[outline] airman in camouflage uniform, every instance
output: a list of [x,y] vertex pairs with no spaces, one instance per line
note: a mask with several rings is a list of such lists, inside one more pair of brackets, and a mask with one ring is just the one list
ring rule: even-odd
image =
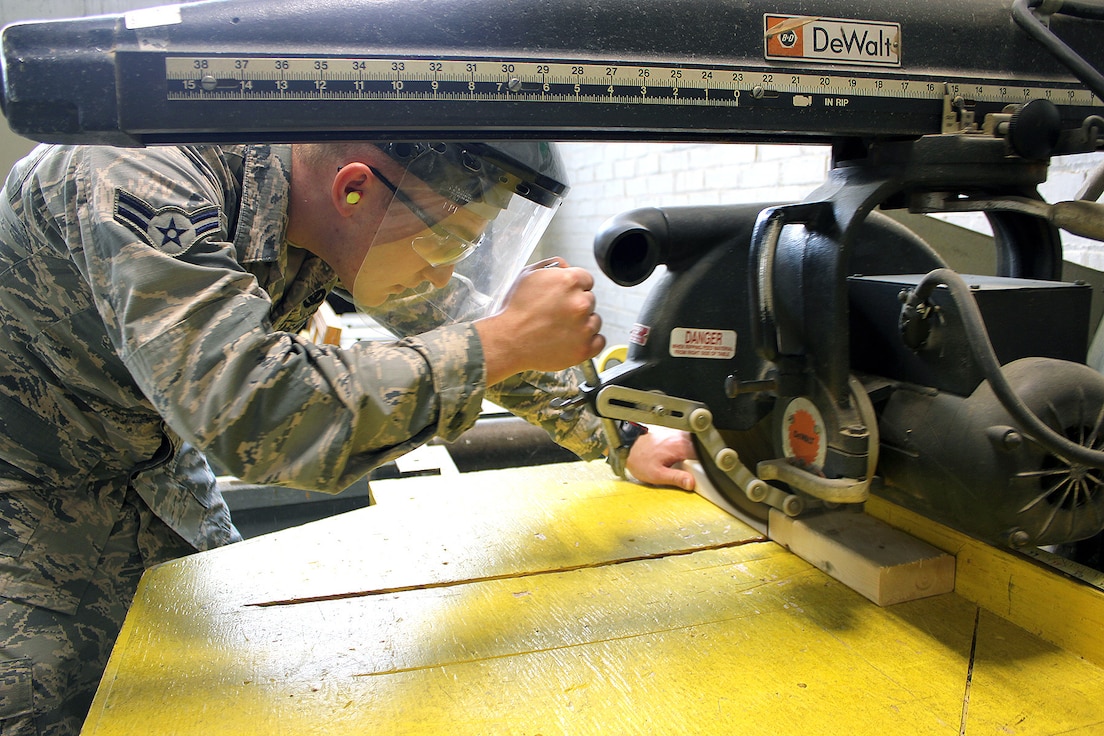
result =
[[155,563],[239,540],[205,456],[245,481],[333,492],[436,435],[450,441],[474,423],[485,396],[547,429],[557,441],[587,460],[601,457],[606,446],[597,419],[584,410],[554,411],[550,401],[576,392],[575,372],[519,374],[487,391],[480,337],[470,322],[446,325],[390,343],[362,342],[345,349],[309,343],[298,334],[338,280],[334,269],[321,259],[286,242],[292,152],[290,146],[118,148],[41,146],[13,168],[0,198],[0,612],[0,734],[77,734],[142,571]]

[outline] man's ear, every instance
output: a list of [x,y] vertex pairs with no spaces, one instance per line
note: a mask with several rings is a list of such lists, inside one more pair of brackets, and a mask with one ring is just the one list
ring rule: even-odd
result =
[[372,175],[367,165],[361,162],[353,162],[341,167],[334,176],[331,187],[331,201],[336,210],[344,217],[350,217],[364,208],[361,203],[366,195],[366,187],[369,183]]

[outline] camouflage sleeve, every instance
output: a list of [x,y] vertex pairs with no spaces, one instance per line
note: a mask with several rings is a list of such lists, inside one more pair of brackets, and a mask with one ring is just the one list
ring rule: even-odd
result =
[[585,460],[600,459],[608,453],[608,445],[598,417],[583,404],[566,408],[554,408],[553,402],[558,399],[571,399],[578,395],[578,388],[583,381],[581,371],[574,368],[556,373],[524,372],[486,389],[486,398],[531,423],[543,427],[557,443],[575,453]]
[[[476,420],[483,393],[483,359],[479,340],[471,325],[454,325],[389,344],[357,344],[348,349],[314,345],[291,333],[275,330],[270,321],[271,300],[252,275],[238,264],[223,210],[223,193],[216,167],[206,168],[176,148],[130,154],[93,148],[74,156],[65,177],[67,242],[72,245],[72,258],[92,288],[94,303],[127,370],[157,412],[180,435],[243,480],[337,492],[371,469],[437,435],[451,440]],[[207,230],[184,241],[142,235],[120,210],[125,204],[202,223]],[[285,210],[265,201],[277,213]]]
[[[516,415],[546,430],[554,441],[587,460],[599,459],[607,453],[607,445],[598,417],[584,407],[554,408],[553,401],[574,398],[582,381],[581,373],[576,368],[556,373],[525,372],[487,389],[486,397]],[[432,302],[412,293],[398,295],[370,313],[375,319],[396,334],[410,334],[447,321],[445,313],[433,305],[442,305],[452,314],[467,314],[471,317],[481,316],[486,297],[477,293],[469,280],[455,275],[446,288],[433,293]]]

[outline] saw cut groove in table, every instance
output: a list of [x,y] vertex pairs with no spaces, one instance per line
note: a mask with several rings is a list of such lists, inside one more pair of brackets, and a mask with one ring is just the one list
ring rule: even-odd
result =
[[1101,732],[1104,670],[951,593],[881,608],[693,494],[614,481],[604,465],[594,463],[395,481],[375,488],[380,505],[159,567],[147,573],[112,657],[84,734],[542,734],[769,734],[780,736],[1091,734]]
[[736,541],[716,545],[669,551],[658,553],[571,566],[551,570],[529,571],[477,578],[388,588],[305,598],[297,598],[253,603],[248,605],[262,607],[281,606],[384,595],[419,590],[427,590],[502,580],[515,580],[533,576],[567,572],[691,554],[712,550],[728,548],[765,540],[761,538]]

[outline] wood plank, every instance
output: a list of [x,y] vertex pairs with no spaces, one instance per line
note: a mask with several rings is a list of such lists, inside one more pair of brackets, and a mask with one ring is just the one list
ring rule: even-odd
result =
[[400,473],[405,476],[412,475],[439,475],[458,476],[460,473],[446,447],[442,445],[435,445],[427,444],[416,448],[395,460],[395,464]]
[[908,533],[956,556],[955,592],[1047,641],[1082,657],[1099,666],[1104,666],[1104,592],[1085,581],[1065,575],[1038,561],[1010,550],[1000,550],[880,498],[872,497],[866,504],[867,512]]
[[[974,609],[949,599],[914,616],[925,626],[918,641],[909,618],[878,618],[875,608],[775,545],[764,543],[509,580],[498,580],[369,597],[265,608],[240,607],[213,619],[197,607],[183,606],[171,586],[147,587],[128,621],[128,635],[112,662],[97,719],[85,734],[316,733],[676,733],[762,733],[763,723],[777,723],[771,733],[853,734],[855,722],[909,724],[909,733],[949,733],[957,720]],[[827,708],[855,714],[824,730]],[[948,641],[950,648],[925,652],[931,633]],[[901,640],[907,640],[910,657],[900,657]],[[832,635],[812,641],[812,633],[823,629]],[[845,680],[863,687],[840,687]]]
[[[458,489],[453,478],[416,478],[386,487],[381,505],[155,568],[144,577],[85,727],[86,736],[180,734],[488,734],[765,734],[773,736],[996,733],[1037,736],[1098,733],[1104,671],[949,593],[881,609],[806,562],[748,531],[696,495],[609,481],[606,468],[582,467],[505,474]],[[262,606],[299,591],[331,591],[315,600]]]
[[[1058,734],[1074,736],[1098,736],[1104,732],[1104,715],[1098,693],[1101,671],[1099,667],[1038,637],[1024,635],[1023,629],[982,608],[979,612],[978,632],[965,711],[965,734]],[[1056,696],[1054,684],[1061,688],[1061,707],[1050,700]]]
[[[807,515],[794,519],[772,508],[769,513],[769,524],[760,524],[755,520],[748,523],[766,533],[770,538],[879,605],[888,605],[949,592],[954,589],[955,560],[952,556],[873,517],[844,510]],[[726,512],[741,518],[741,512],[717,490],[698,461],[686,461],[680,465],[695,475],[697,493]]]
[[950,555],[875,518],[850,510],[830,511],[794,519],[772,508],[769,520],[769,537],[881,607],[954,591],[955,558]]
[[372,483],[377,505],[183,559],[146,573],[149,578],[166,578],[186,596],[197,596],[223,607],[299,598],[349,596],[371,591],[444,584],[466,580],[522,575],[719,546],[764,541],[765,537],[690,492],[642,486],[615,478],[603,461],[461,474],[457,477],[426,476]]
[[334,345],[341,345],[342,326],[334,310],[327,302],[323,301],[311,318],[305,331],[308,339],[317,344]]
[[[265,608],[244,606],[212,618],[200,606],[183,604],[171,586],[146,587],[112,663],[85,736],[124,734],[440,734],[749,734],[843,736],[862,734],[959,735],[977,608],[956,595],[939,596],[882,609],[770,542],[507,580],[495,580],[375,596]],[[1102,671],[993,618],[996,626],[975,655],[971,721],[981,733],[1051,736],[1096,724],[1104,686]],[[1039,653],[1047,654],[1046,667],[1038,670]],[[1029,701],[1013,696],[1031,690]]]

